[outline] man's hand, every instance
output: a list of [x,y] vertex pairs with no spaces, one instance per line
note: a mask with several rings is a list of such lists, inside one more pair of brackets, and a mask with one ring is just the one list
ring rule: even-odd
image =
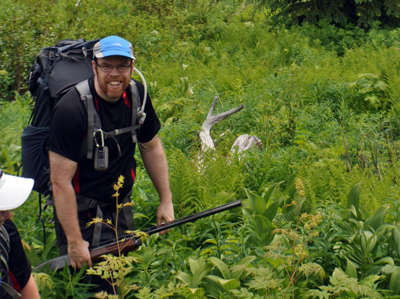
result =
[[92,263],[89,250],[89,243],[86,241],[82,239],[81,241],[71,242],[68,243],[68,254],[70,258],[71,264],[71,265],[74,269],[78,268],[82,268],[85,264],[86,265],[92,266]]
[[[175,219],[174,214],[174,210],[172,202],[172,200],[168,201],[161,201],[157,211],[157,224],[160,225],[161,225],[165,223],[173,221]],[[160,232],[160,234],[163,234],[169,231],[170,230],[167,230]]]

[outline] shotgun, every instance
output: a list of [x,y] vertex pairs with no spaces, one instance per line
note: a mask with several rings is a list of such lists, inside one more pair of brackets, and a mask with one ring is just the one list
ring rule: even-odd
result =
[[[91,258],[93,262],[98,261],[103,254],[118,254],[119,252],[123,253],[137,249],[141,244],[141,239],[135,236],[129,235],[125,237],[121,237],[121,240],[108,243],[102,246],[94,248],[90,251]],[[232,202],[201,212],[187,216],[177,220],[157,226],[151,227],[143,231],[148,235],[151,235],[186,223],[195,221],[201,218],[210,216],[217,213],[236,207],[241,206],[241,200],[237,200]],[[33,270],[37,271],[46,266],[48,266],[52,271],[58,270],[71,265],[70,260],[68,255],[63,255],[44,262],[36,266]]]

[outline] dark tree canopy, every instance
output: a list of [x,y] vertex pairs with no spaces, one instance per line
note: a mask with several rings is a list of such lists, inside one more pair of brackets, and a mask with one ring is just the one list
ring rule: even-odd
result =
[[396,0],[264,0],[263,2],[270,8],[275,19],[288,25],[300,24],[306,21],[310,23],[316,23],[321,20],[325,20],[332,24],[343,27],[350,24],[359,26],[366,29],[377,23],[382,26],[396,26],[400,25],[400,1]]

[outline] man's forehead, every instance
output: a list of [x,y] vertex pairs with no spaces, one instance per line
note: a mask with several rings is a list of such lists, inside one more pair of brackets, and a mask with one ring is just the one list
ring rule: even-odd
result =
[[126,64],[132,61],[134,61],[133,60],[126,57],[120,56],[108,56],[110,57],[102,58],[97,58],[98,62],[115,63],[126,63]]

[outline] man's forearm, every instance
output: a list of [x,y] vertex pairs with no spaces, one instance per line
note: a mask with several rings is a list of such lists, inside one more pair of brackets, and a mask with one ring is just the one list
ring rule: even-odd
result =
[[77,202],[74,188],[71,182],[77,168],[77,163],[56,153],[50,151],[49,154],[51,180],[53,189],[54,201],[57,216],[60,222],[68,243],[68,254],[71,260],[71,266],[80,268],[85,264],[91,264],[90,254],[88,248],[88,241],[83,240],[79,224]]
[[71,182],[77,168],[77,163],[63,156],[49,150],[50,174],[50,178],[51,180],[55,207],[57,216],[66,235],[67,241],[82,240],[82,236],[80,231],[77,210],[77,205],[75,191]]
[[160,201],[172,201],[172,195],[170,189],[168,173],[168,167],[166,157],[161,142],[158,137],[154,137],[157,139],[150,141],[155,143],[150,146],[140,146],[141,153],[145,168],[149,175],[160,197]]
[[40,297],[37,286],[33,277],[32,274],[31,274],[27,283],[21,292],[21,298],[19,299],[39,299]]
[[60,187],[53,184],[54,200],[55,207],[57,216],[63,229],[67,239],[68,243],[73,242],[82,241],[82,236],[79,225],[77,207],[77,203],[75,194],[74,190],[72,186],[66,186]]

